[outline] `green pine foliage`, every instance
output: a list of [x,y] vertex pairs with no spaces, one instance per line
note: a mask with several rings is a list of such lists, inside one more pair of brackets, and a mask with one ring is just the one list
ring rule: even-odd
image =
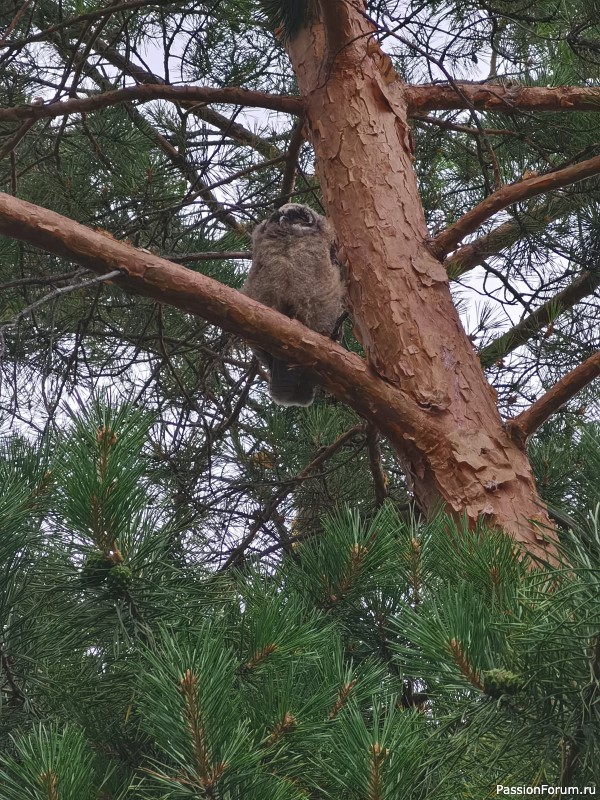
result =
[[[1,468],[0,609],[2,680],[0,687],[0,800],[158,800],[208,797],[229,800],[324,798],[477,798],[494,793],[496,785],[593,786],[598,780],[600,653],[600,528],[564,534],[563,563],[532,568],[502,533],[483,530],[465,532],[443,516],[426,525],[400,517],[389,501],[374,515],[339,508],[270,567],[249,564],[234,572],[216,572],[193,547],[183,555],[177,545],[191,535],[165,490],[150,444],[155,421],[131,405],[97,401],[72,416],[62,431],[37,449],[18,441],[7,444]],[[589,453],[600,454],[600,442],[590,428],[584,441]]]
[[313,12],[316,0],[260,0],[260,4],[271,30],[279,32],[284,41],[294,37],[299,31],[309,23]]

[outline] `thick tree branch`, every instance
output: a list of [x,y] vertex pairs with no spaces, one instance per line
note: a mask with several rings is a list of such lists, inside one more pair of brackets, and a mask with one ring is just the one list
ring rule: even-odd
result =
[[571,184],[600,173],[600,155],[582,162],[556,171],[517,182],[503,187],[486,198],[452,225],[433,239],[430,250],[438,257],[443,257],[455,248],[457,244],[474,231],[494,214],[515,203],[558,188]]
[[584,87],[524,87],[517,85],[505,85],[489,83],[456,82],[456,86],[460,89],[462,96],[456,92],[453,86],[441,84],[408,85],[405,90],[408,104],[409,115],[436,110],[466,109],[487,110],[509,113],[544,111],[554,112],[569,111],[591,111],[596,112],[600,110],[600,89]]
[[268,350],[275,355],[314,372],[326,389],[367,418],[375,420],[384,434],[395,438],[404,434],[418,439],[429,428],[427,414],[400,388],[395,388],[372,371],[363,360],[331,341],[283,315],[208,277],[113,239],[111,235],[91,230],[63,216],[0,192],[0,233],[32,244],[76,263],[101,275],[116,269],[121,270],[123,277],[113,280],[115,284],[197,315]]
[[303,104],[299,98],[285,95],[273,95],[263,92],[234,87],[215,88],[207,87],[156,85],[144,84],[93,95],[86,98],[71,98],[65,101],[12,107],[0,109],[0,120],[18,120],[51,118],[94,111],[123,103],[135,101],[147,102],[160,99],[181,103],[220,103],[251,106],[298,115],[303,113]]
[[507,429],[512,438],[523,448],[528,438],[537,430],[565,403],[590,383],[600,376],[600,351],[599,350],[562,378],[545,394],[528,409],[516,417],[507,422]]
[[600,270],[592,272],[585,271],[570,283],[565,289],[558,293],[504,334],[493,341],[480,351],[480,360],[484,368],[490,366],[528,341],[543,327],[553,321],[566,310],[573,306],[595,290],[600,284]]

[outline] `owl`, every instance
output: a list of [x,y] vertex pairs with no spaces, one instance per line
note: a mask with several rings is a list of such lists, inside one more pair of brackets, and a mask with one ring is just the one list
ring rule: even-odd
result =
[[[252,266],[242,290],[248,296],[326,336],[334,336],[345,309],[345,287],[340,267],[335,255],[334,231],[325,218],[306,205],[290,203],[282,206],[254,229],[252,245]],[[262,349],[254,348],[254,352],[260,364],[268,371],[270,378],[270,395],[274,402],[283,406],[308,406],[314,401],[315,381],[304,370],[272,356]]]

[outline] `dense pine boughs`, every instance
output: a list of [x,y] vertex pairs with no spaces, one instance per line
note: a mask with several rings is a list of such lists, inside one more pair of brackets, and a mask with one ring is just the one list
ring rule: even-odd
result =
[[[206,569],[201,551],[178,549],[190,537],[152,465],[149,431],[152,421],[132,407],[98,403],[76,416],[50,446],[2,465],[3,494],[23,486],[21,512],[0,521],[2,562],[12,567],[0,587],[1,646],[0,800],[44,799],[105,800],[211,797],[227,800],[326,798],[349,800],[377,797],[438,798],[486,796],[496,785],[549,784],[592,785],[598,780],[599,721],[595,711],[600,671],[600,530],[596,522],[564,537],[565,565],[532,572],[505,536],[497,532],[459,530],[444,516],[427,525],[401,519],[388,502],[375,516],[338,509],[276,564],[220,574]],[[598,457],[600,441],[587,431],[588,456]],[[56,479],[39,484],[39,476],[51,472]],[[576,742],[577,760],[571,752],[562,742]],[[90,519],[81,513],[86,502],[95,514]],[[142,514],[142,496],[153,501]]]

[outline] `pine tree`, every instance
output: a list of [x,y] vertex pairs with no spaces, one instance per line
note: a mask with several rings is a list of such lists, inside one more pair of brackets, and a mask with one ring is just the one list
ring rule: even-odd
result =
[[[598,30],[596,2],[337,2],[69,2],[8,0],[0,6],[0,534],[0,800],[191,798],[364,798],[493,796],[499,786],[595,787],[598,778],[599,564],[598,312]],[[326,211],[336,228],[349,276],[351,312],[341,348],[237,294],[247,270],[252,226],[289,199]],[[324,388],[309,410],[273,406],[245,339],[313,368]]]

